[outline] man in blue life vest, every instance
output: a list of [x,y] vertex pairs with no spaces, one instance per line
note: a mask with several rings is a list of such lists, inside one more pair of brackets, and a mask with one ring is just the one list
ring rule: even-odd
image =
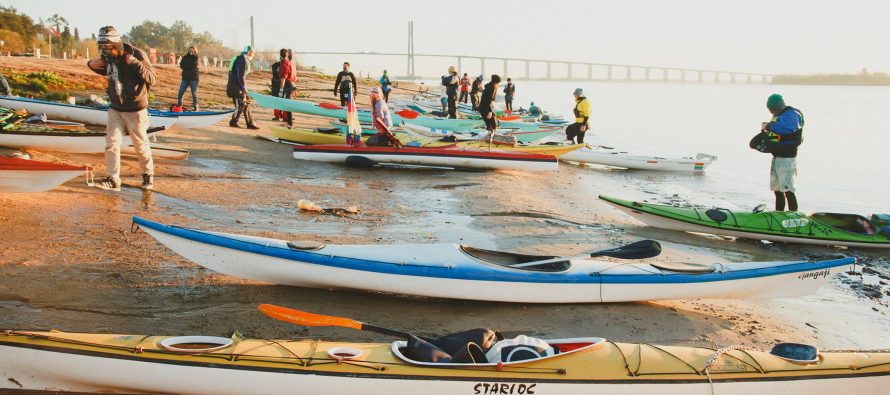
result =
[[767,134],[770,147],[769,151],[773,156],[770,175],[770,187],[774,192],[776,201],[775,206],[776,211],[784,211],[786,199],[790,211],[798,211],[798,204],[795,194],[795,178],[797,174],[797,163],[796,159],[798,147],[803,141],[803,133],[804,121],[802,113],[798,110],[785,104],[783,97],[778,94],[773,94],[768,97],[767,108],[773,115],[772,121],[762,123],[761,130]]

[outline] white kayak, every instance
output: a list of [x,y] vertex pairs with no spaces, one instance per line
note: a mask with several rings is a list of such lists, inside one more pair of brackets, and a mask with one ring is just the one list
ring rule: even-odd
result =
[[[107,109],[75,105],[18,97],[0,96],[0,107],[4,107],[19,110],[24,109],[30,114],[37,114],[44,113],[48,118],[83,123],[91,125],[107,125]],[[176,123],[178,116],[159,115],[150,115],[150,127],[163,127],[168,129]]]
[[605,147],[595,147],[590,146],[567,153],[560,157],[561,160],[586,164],[595,164],[626,169],[666,171],[685,171],[700,172],[705,170],[712,162],[716,161],[717,157],[700,153],[693,157],[671,158],[655,156],[635,155]]
[[[188,150],[169,145],[154,143],[150,143],[153,158],[167,159],[172,160],[184,160],[188,158],[190,154]],[[124,155],[133,156],[137,155],[134,146],[121,146],[121,154]]]
[[0,193],[42,192],[50,190],[73,178],[84,174],[89,171],[89,167],[68,165],[16,158],[0,157]]
[[344,145],[313,145],[309,146],[294,146],[293,157],[300,160],[316,161],[364,166],[372,166],[378,164],[386,164],[474,169],[499,170],[551,171],[557,170],[558,164],[557,159],[551,155],[536,154],[451,147],[428,148],[408,147],[371,147],[365,146],[355,147]]
[[213,271],[241,278],[270,283],[305,287],[347,289],[430,297],[522,303],[587,303],[720,298],[775,298],[807,295],[819,289],[831,275],[854,263],[856,259],[846,258],[817,261],[728,263],[724,264],[671,264],[539,256],[486,250],[451,244],[353,245],[329,245],[205,231],[166,225],[134,216],[135,224],[179,255]]
[[[31,149],[39,151],[74,153],[101,153],[105,151],[105,132],[41,132],[19,131],[1,131],[0,136],[0,146]],[[129,135],[124,135],[122,141],[122,147],[133,145]],[[159,134],[162,130],[150,130],[148,134],[150,136]]]
[[190,129],[201,128],[211,126],[219,122],[230,118],[235,110],[215,111],[185,112],[173,112],[150,109],[149,112],[150,116],[177,117],[177,121],[172,126],[177,129]]

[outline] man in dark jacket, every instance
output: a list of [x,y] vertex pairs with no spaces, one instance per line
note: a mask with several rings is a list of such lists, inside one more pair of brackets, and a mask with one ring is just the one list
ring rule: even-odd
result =
[[507,78],[507,83],[503,91],[505,94],[505,100],[506,110],[512,112],[513,109],[512,104],[513,98],[515,91],[515,86],[512,82],[511,78]]
[[105,159],[106,165],[106,177],[94,185],[105,190],[120,191],[120,148],[124,134],[128,134],[139,159],[139,165],[142,175],[142,189],[153,189],[153,160],[147,134],[149,126],[149,116],[147,110],[149,89],[156,81],[155,72],[145,52],[128,44],[124,44],[116,29],[110,25],[101,28],[97,39],[102,58],[88,61],[88,67],[96,73],[107,77],[109,104],[106,137]]
[[343,62],[343,69],[337,76],[334,87],[334,95],[340,97],[341,106],[346,106],[350,92],[353,92],[354,97],[357,93],[356,89],[357,84],[355,75],[349,70],[350,66],[349,62]]
[[492,75],[490,82],[486,84],[482,93],[478,108],[478,111],[482,117],[486,125],[486,129],[491,132],[493,132],[498,128],[498,123],[493,110],[493,104],[495,101],[499,83],[501,82],[501,78],[497,75]]
[[193,111],[198,111],[199,109],[197,91],[199,76],[198,53],[196,47],[192,46],[188,48],[188,53],[180,59],[179,65],[182,70],[182,77],[178,95],[178,99],[177,106],[181,107],[184,94],[187,87],[190,88],[193,101]]
[[457,118],[456,114],[458,93],[460,78],[456,69],[454,66],[450,66],[448,70],[449,74],[443,77],[443,83],[446,89],[448,118],[455,119]]
[[480,94],[484,88],[483,84],[484,76],[480,74],[473,82],[470,94],[472,106],[472,109],[478,111],[479,104],[480,100]]
[[[287,57],[287,49],[281,48],[279,54],[280,52],[280,57],[278,61],[274,62],[271,66],[271,95],[275,97],[279,97],[281,92],[281,77],[279,76],[280,68],[281,61]],[[283,118],[281,110],[275,109],[273,111],[274,117],[273,121],[277,121],[281,118]]]
[[233,99],[233,103],[236,107],[236,111],[229,123],[230,127],[239,127],[238,122],[239,118],[243,113],[248,129],[259,129],[253,122],[249,107],[245,78],[251,69],[251,63],[254,52],[253,48],[248,45],[242,52],[231,60],[228,77],[227,90],[227,96]]

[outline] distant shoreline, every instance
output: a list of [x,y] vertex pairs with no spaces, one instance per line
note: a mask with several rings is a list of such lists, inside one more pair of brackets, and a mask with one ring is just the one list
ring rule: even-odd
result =
[[862,72],[854,74],[812,74],[808,75],[788,74],[784,74],[774,75],[770,84],[777,85],[825,85],[848,86],[886,86],[890,85],[890,75],[883,73],[870,73],[863,68]]

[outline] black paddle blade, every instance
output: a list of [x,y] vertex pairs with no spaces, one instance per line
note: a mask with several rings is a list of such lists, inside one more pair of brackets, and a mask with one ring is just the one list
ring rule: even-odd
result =
[[590,255],[591,257],[602,256],[606,256],[623,259],[641,259],[654,257],[659,255],[662,249],[659,243],[653,240],[642,240],[621,247],[595,252]]

